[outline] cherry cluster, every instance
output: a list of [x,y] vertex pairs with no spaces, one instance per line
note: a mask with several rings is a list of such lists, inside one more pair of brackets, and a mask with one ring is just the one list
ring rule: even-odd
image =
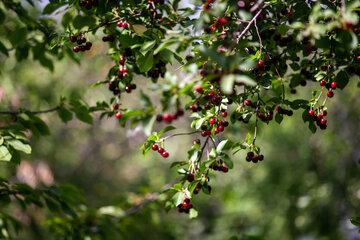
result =
[[[160,77],[164,78],[166,71],[166,63],[162,62],[164,61],[159,60],[159,62],[155,64],[155,68],[148,71],[147,73],[148,77],[150,77],[154,79],[156,79]],[[155,54],[154,57],[156,59],[158,55],[159,54]]]
[[283,115],[291,116],[293,115],[293,111],[292,110],[288,110],[283,108],[279,106],[276,106],[275,110],[280,114]]
[[[212,135],[211,134],[211,129],[214,128],[214,131],[215,135],[219,133],[224,131],[225,127],[227,127],[229,126],[229,122],[227,121],[217,121],[213,118],[212,118],[205,122],[204,123],[201,127],[202,133],[201,131],[201,135],[204,137]],[[226,117],[227,116],[227,112],[223,112],[222,114],[223,118],[224,116]]]
[[183,212],[188,214],[191,208],[193,208],[193,205],[191,203],[191,199],[187,198],[185,198],[181,204],[180,203],[178,207],[178,211],[179,213],[183,213]]
[[317,114],[316,114],[314,110],[309,110],[308,113],[308,115],[312,117],[314,121],[316,121],[317,126],[321,127],[320,128],[320,129],[325,130],[327,127],[327,119],[323,117],[327,115],[327,111],[325,110],[321,111],[319,110]]
[[158,151],[162,156],[162,157],[166,158],[169,157],[169,153],[167,151],[166,152],[164,148],[157,146],[159,145],[154,144],[152,147],[152,148],[154,151]]
[[230,170],[229,169],[226,165],[225,166],[222,160],[219,161],[211,165],[210,168],[211,168],[215,171],[221,171],[225,173],[226,173]]
[[[76,53],[81,51],[82,52],[86,51],[91,49],[92,45],[92,43],[91,42],[87,42],[87,39],[83,36],[71,36],[70,39],[70,41],[74,43],[76,42],[79,45],[73,47],[73,51]],[[86,43],[85,44],[85,45],[82,44]]]
[[163,121],[168,124],[172,123],[172,121],[177,120],[179,116],[180,117],[184,115],[184,111],[181,109],[179,109],[175,112],[177,113],[171,114],[167,113],[163,115],[162,114],[158,114],[156,117],[156,121],[159,122]]
[[[117,112],[115,115],[115,117],[119,119],[119,117],[120,119],[122,115],[121,112]],[[118,110],[119,109],[119,105],[115,103],[114,105],[113,103],[113,108],[114,110]]]
[[252,161],[254,163],[258,163],[256,162],[260,161],[264,160],[264,156],[262,154],[260,155],[253,154],[255,153],[251,151],[247,153],[246,160],[247,162],[251,162]]
[[110,34],[111,35],[104,36],[102,39],[103,42],[114,42],[115,41],[115,37],[114,36]]
[[98,5],[98,0],[89,0],[85,1],[79,1],[79,6],[84,7],[88,10],[89,10],[93,7],[97,7]]
[[324,80],[323,80],[319,82],[320,86],[325,87],[328,89],[327,96],[327,97],[332,98],[334,95],[333,89],[334,91],[337,87],[337,83],[335,82],[327,82]]

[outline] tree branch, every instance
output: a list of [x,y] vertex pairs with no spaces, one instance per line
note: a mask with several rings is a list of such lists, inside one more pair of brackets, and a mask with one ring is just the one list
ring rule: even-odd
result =
[[18,115],[23,113],[40,114],[52,112],[57,110],[61,107],[60,106],[56,106],[56,107],[46,110],[32,111],[26,111],[28,110],[20,111],[22,110],[14,111],[0,111],[0,115]]
[[193,131],[195,132],[182,133],[178,133],[170,135],[166,137],[162,138],[163,141],[172,137],[184,135],[190,135],[201,132],[199,131]]
[[242,32],[237,38],[237,43],[238,45],[239,41],[245,34],[250,28],[253,23],[260,14],[264,8],[265,8],[270,4],[265,4],[255,15],[251,20],[246,27]]

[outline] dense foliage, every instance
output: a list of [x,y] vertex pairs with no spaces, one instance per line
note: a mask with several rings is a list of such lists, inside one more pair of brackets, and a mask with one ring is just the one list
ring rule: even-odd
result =
[[[133,128],[139,126],[148,137],[141,147],[144,155],[157,153],[171,161],[170,168],[176,168],[180,177],[173,176],[174,182],[167,185],[161,193],[152,194],[144,202],[125,211],[113,205],[93,210],[86,209],[84,197],[72,186],[64,185],[34,189],[25,184],[13,183],[5,178],[1,180],[0,195],[1,205],[19,204],[24,209],[33,204],[56,213],[63,212],[66,216],[48,218],[45,223],[58,238],[80,239],[90,236],[113,239],[117,234],[124,235],[123,230],[117,223],[122,219],[134,214],[144,205],[160,199],[165,210],[175,209],[194,218],[202,214],[192,200],[200,193],[210,194],[213,189],[209,175],[217,171],[226,173],[235,167],[231,157],[241,151],[246,153],[241,161],[261,165],[267,157],[258,141],[258,133],[274,121],[280,125],[285,118],[301,117],[311,133],[325,129],[333,123],[327,121],[327,115],[334,114],[328,103],[338,96],[349,85],[358,80],[360,57],[358,38],[360,30],[358,26],[360,1],[192,1],[190,5],[178,1],[110,1],[50,1],[39,14],[32,0],[24,2],[4,1],[0,4],[0,48],[2,60],[21,62],[31,58],[50,71],[55,71],[54,62],[70,59],[80,64],[87,53],[97,57],[99,47],[108,46],[107,56],[111,59],[112,64],[105,79],[95,80],[90,88],[108,88],[106,99],[91,99],[92,105],[85,102],[78,92],[60,98],[57,105],[44,110],[33,111],[33,106],[8,110],[2,104],[0,138],[0,160],[18,165],[22,159],[21,153],[30,154],[32,149],[29,143],[30,134],[38,138],[51,134],[48,124],[41,118],[41,114],[56,112],[64,123],[69,123],[75,117],[82,122],[94,124],[93,114],[99,112],[100,118],[118,118],[119,127]],[[177,159],[168,148],[169,138],[175,138],[190,134],[194,139],[193,144],[188,144],[187,159]],[[8,238],[11,232],[10,226],[19,229],[21,224],[12,216],[4,212],[1,216],[1,237]],[[177,120],[187,114],[191,120],[185,132],[176,131]],[[245,126],[245,139],[240,134],[224,135],[228,128],[238,132],[238,126]],[[139,97],[135,98],[136,104],[128,104],[127,95],[138,93]],[[304,99],[298,95],[302,87],[306,92]],[[352,222],[360,226],[360,219],[355,217]],[[100,38],[102,43],[92,44]]]

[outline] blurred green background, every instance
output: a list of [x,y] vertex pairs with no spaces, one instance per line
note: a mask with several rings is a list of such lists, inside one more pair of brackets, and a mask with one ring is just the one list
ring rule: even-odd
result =
[[[198,218],[193,220],[175,210],[166,213],[161,198],[145,207],[134,215],[119,221],[120,234],[113,239],[203,239],[209,240],[228,239],[234,236],[250,235],[261,236],[265,239],[337,240],[346,239],[360,239],[356,227],[350,224],[349,217],[360,215],[360,178],[359,173],[360,145],[360,101],[356,78],[351,80],[345,91],[336,91],[335,97],[328,102],[328,129],[312,135],[302,120],[300,112],[285,118],[280,126],[274,121],[268,125],[261,123],[257,142],[265,156],[265,160],[257,165],[245,161],[246,150],[233,156],[234,168],[227,173],[216,173],[211,176],[212,196],[200,193],[193,201],[199,212]],[[190,147],[195,136],[180,136],[165,142],[171,156],[167,160],[152,152],[143,158],[140,148],[146,137],[139,128],[121,128],[115,118],[100,120],[97,114],[95,124],[90,126],[75,120],[64,125],[55,113],[40,116],[50,126],[51,136],[39,138],[31,137],[33,152],[30,156],[24,155],[22,165],[18,166],[0,162],[0,176],[27,183],[35,187],[45,184],[59,184],[70,183],[82,190],[90,209],[113,204],[125,210],[145,200],[149,193],[160,191],[164,185],[178,179],[176,171],[168,168],[172,162],[184,160],[186,156],[184,150]],[[90,39],[95,42],[92,51],[82,54],[80,66],[67,59],[56,63],[54,74],[31,60],[18,63],[13,56],[7,59],[0,55],[0,109],[27,108],[31,110],[47,109],[58,105],[60,97],[82,97],[90,106],[101,100],[107,101],[112,97],[106,86],[90,90],[90,86],[98,80],[103,80],[112,64],[106,54],[106,45],[95,39]],[[9,209],[26,227],[15,239],[52,239],[43,223],[48,213],[33,206],[24,213],[12,205]],[[152,85],[149,79],[137,78],[138,89],[123,99],[126,106],[138,106],[140,93],[139,88],[148,91]],[[220,137],[243,140],[249,127],[239,122]],[[310,98],[317,85],[308,84],[304,89],[300,87],[295,95],[286,94],[291,98]],[[174,124],[180,132],[188,131],[189,122],[188,113]],[[156,94],[151,94],[154,103],[159,103],[160,99]],[[165,126],[155,123],[155,131]]]

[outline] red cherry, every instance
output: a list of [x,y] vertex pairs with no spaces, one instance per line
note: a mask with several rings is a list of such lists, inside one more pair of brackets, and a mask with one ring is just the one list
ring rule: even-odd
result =
[[190,207],[190,203],[188,203],[184,201],[182,204],[183,208],[187,209],[188,208]]
[[165,158],[169,157],[169,153],[165,151],[162,153],[163,158],[164,157]]
[[264,67],[264,63],[261,59],[257,64],[259,65],[257,66],[261,68]]
[[202,86],[196,86],[195,90],[199,93],[202,93],[203,91],[203,90]]
[[218,128],[215,128],[214,133],[216,134],[220,133],[219,132]]
[[76,53],[80,51],[80,48],[78,46],[74,46],[76,47],[73,47],[73,51]]
[[319,84],[321,85],[319,86],[325,86],[326,84],[327,83],[323,80],[322,81],[321,80]]
[[325,110],[323,110],[322,115],[325,116],[327,115],[327,111]]
[[211,135],[211,131],[209,129],[207,132],[206,130],[206,133],[209,137]]
[[119,112],[115,114],[116,118],[118,118],[118,119],[123,115]]
[[314,110],[309,110],[308,113],[309,116],[314,116],[315,113]]
[[76,42],[77,38],[75,36],[71,36],[70,39],[71,42]]
[[323,71],[327,71],[328,70],[328,66],[324,66],[326,65],[322,66],[321,67],[322,72]]
[[338,88],[337,87],[337,86],[336,82],[332,82],[331,84],[331,88],[334,89]]
[[357,56],[356,59],[358,61],[360,61],[360,56]]
[[225,117],[223,118],[227,117],[227,112],[223,112],[222,115],[222,117]]
[[227,23],[227,19],[225,18],[220,18],[218,21],[220,25],[226,25]]
[[245,100],[244,103],[246,106],[251,106],[251,101],[249,100]]
[[212,118],[209,120],[210,124],[213,124],[211,125],[215,124],[216,120]]
[[199,188],[195,188],[193,192],[194,194],[198,194],[200,191],[200,189]]
[[324,125],[327,123],[327,119],[323,118],[322,118],[320,122],[323,126]]
[[160,25],[163,21],[163,19],[159,19],[158,22]]
[[287,13],[287,15],[291,16],[292,15],[292,11],[288,10]]
[[214,31],[215,30],[215,26],[211,26],[211,31]]
[[124,23],[123,22],[121,26],[123,27],[121,28],[127,28],[128,26],[129,25],[125,22]]
[[152,147],[152,148],[154,151],[158,150],[158,145],[154,144]]
[[117,110],[119,107],[119,105],[115,103],[114,105],[113,103],[113,109]]
[[129,93],[131,92],[131,88],[128,86],[126,86],[125,89],[126,92]]
[[122,26],[122,24],[119,20],[119,22],[117,22],[117,26],[120,27]]
[[128,69],[125,67],[123,67],[122,70],[123,73],[128,73]]
[[162,154],[164,152],[164,148],[160,147],[159,149],[158,147],[158,152]]
[[229,168],[226,166],[222,166],[221,169],[221,171],[225,173],[229,171]]
[[202,131],[201,134],[204,138],[205,137],[207,136],[207,131]]
[[172,118],[170,114],[164,114],[163,116],[163,120],[167,122],[171,122],[172,120]]
[[332,91],[328,91],[327,94],[328,97],[331,98],[335,95],[334,94]]
[[317,117],[319,120],[323,118],[323,116],[320,112],[317,116]]
[[190,182],[194,181],[195,177],[195,175],[191,173],[189,175],[188,173],[187,180]]
[[220,132],[224,131],[224,125],[223,127],[222,125],[218,127],[218,129]]
[[196,109],[194,105],[190,105],[189,108],[190,110],[195,111],[195,109]]
[[126,60],[123,56],[122,58],[119,59],[119,63],[122,65],[124,65]]

